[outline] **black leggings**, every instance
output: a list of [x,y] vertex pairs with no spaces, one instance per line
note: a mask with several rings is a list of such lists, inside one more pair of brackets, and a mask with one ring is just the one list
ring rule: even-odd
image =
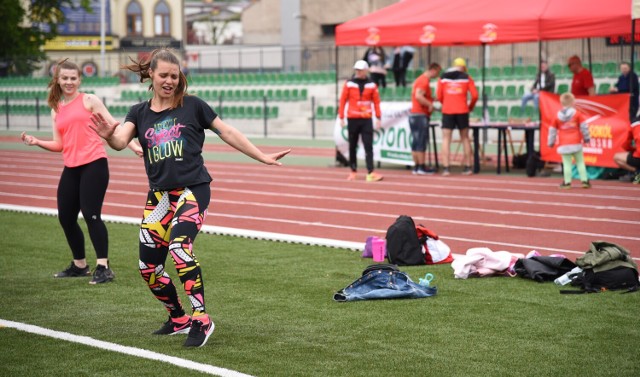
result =
[[97,259],[108,258],[108,233],[105,225],[101,218],[101,210],[109,180],[109,172],[107,158],[100,159],[78,167],[64,167],[60,180],[57,193],[58,217],[75,260],[86,258],[85,252],[84,235],[78,223],[78,215],[81,211],[87,224],[91,241],[95,250]]
[[352,171],[357,171],[357,149],[359,137],[361,136],[365,154],[365,159],[368,172],[369,173],[373,172],[374,168],[373,157],[373,124],[372,119],[352,118],[348,118],[349,157],[349,163]]

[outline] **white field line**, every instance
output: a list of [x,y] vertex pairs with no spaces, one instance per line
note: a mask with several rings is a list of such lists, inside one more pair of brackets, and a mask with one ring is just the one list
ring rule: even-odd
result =
[[[345,249],[356,251],[362,251],[364,247],[364,242],[352,242],[340,240],[292,235],[288,234],[258,231],[254,230],[204,225],[201,230],[205,233],[281,242]],[[290,224],[353,230],[374,233],[385,233],[387,229],[380,229],[344,226],[280,219],[264,218],[252,216],[243,216],[235,214],[224,214],[211,212],[208,216],[237,219],[238,218],[261,221],[270,221]],[[514,247],[529,250],[547,251],[553,253],[561,253],[583,255],[585,251],[580,251],[539,246],[463,238],[441,235],[442,239],[460,241],[474,244],[495,245],[502,247]],[[57,216],[57,210],[48,208],[20,206],[0,204],[0,210],[32,213]],[[141,218],[109,215],[103,215],[103,219],[109,222],[139,225]],[[129,208],[137,208],[140,206],[126,205],[120,205]],[[457,257],[462,254],[452,254]],[[640,260],[637,256],[634,260]]]
[[0,326],[34,334],[93,347],[123,354],[140,358],[158,361],[174,365],[180,367],[213,375],[224,377],[251,377],[250,375],[227,369],[159,353],[147,350],[99,340],[92,338],[59,331],[28,324],[0,319]]
[[[576,231],[552,228],[543,228],[484,222],[469,221],[450,219],[420,216],[412,216],[414,220],[435,223],[444,223],[487,228],[497,228],[524,231],[564,234],[570,234],[593,237],[597,239],[612,239],[610,238],[629,240],[640,241],[639,237],[588,232]],[[364,216],[382,218],[393,218],[397,217],[397,213],[392,213],[370,212],[349,210],[334,208],[324,208],[255,202],[249,201],[224,200],[212,197],[211,202],[213,207],[219,203],[242,206],[252,206],[260,208],[273,208],[312,212],[323,212],[335,214]],[[317,222],[311,223],[291,220],[291,223],[301,225],[310,225],[331,227],[339,229],[345,229],[350,228],[343,225],[328,224]],[[16,193],[0,192],[0,195],[45,200],[56,200],[52,197],[34,196]],[[241,216],[237,214],[228,214],[237,218],[251,218],[256,220],[273,222],[282,220],[281,219],[247,216]],[[135,208],[139,210],[140,206],[119,203],[105,202],[104,205],[125,208]],[[217,214],[212,211],[208,216]],[[130,194],[128,191],[121,194]]]

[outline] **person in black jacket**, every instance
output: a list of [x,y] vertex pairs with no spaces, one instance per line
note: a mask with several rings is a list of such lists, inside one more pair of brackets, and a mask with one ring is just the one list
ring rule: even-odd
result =
[[631,70],[630,62],[622,62],[620,65],[620,70],[621,74],[618,78],[618,80],[610,90],[611,93],[631,93],[630,100],[630,119],[632,120],[636,117],[639,105],[639,86],[637,74]]
[[521,109],[521,114],[524,114],[525,109],[528,102],[532,100],[534,101],[534,106],[536,111],[538,110],[539,102],[539,91],[546,91],[552,93],[555,91],[555,75],[549,70],[548,65],[546,61],[541,61],[540,65],[540,69],[536,76],[536,79],[532,87],[530,92],[525,94],[522,98]]

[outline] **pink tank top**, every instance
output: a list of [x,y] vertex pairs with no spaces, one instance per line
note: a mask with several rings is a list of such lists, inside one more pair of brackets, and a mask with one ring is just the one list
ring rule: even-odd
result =
[[91,112],[84,107],[84,93],[80,93],[71,103],[64,105],[60,104],[58,108],[58,112],[56,116],[56,127],[61,137],[63,149],[62,150],[64,165],[68,167],[75,167],[87,164],[101,158],[106,158],[107,154],[100,136],[93,130],[89,126]]

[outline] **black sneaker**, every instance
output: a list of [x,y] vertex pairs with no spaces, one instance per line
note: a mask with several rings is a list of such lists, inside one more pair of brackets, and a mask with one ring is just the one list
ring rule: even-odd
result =
[[187,316],[188,320],[184,323],[180,323],[176,322],[170,317],[163,325],[160,329],[156,330],[153,334],[158,335],[166,335],[185,334],[190,332],[191,326],[191,318]]
[[93,277],[89,284],[97,284],[109,282],[114,279],[115,275],[111,269],[102,265],[97,265],[97,266],[93,273]]
[[584,181],[582,182],[581,183],[581,187],[587,189],[591,188],[591,185],[589,181]]
[[188,335],[186,342],[184,344],[185,347],[201,347],[205,345],[209,337],[214,332],[215,326],[212,320],[209,318],[208,324],[205,324],[201,321],[197,319],[192,320],[191,328]]
[[570,189],[571,187],[571,183],[567,183],[563,182],[559,187],[559,189]]
[[58,273],[54,274],[55,279],[56,278],[79,277],[85,277],[91,275],[90,268],[89,266],[82,268],[76,266],[72,260],[71,265],[64,270]]

